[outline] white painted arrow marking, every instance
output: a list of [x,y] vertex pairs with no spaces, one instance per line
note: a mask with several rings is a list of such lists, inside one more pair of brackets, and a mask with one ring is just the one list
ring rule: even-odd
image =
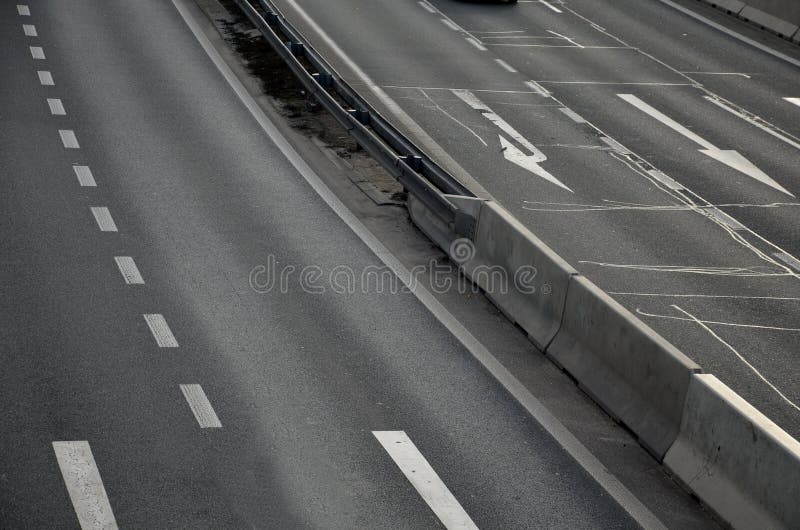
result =
[[572,190],[539,165],[548,158],[528,140],[471,92],[467,90],[460,89],[451,91],[470,107],[480,112],[488,120],[499,128],[531,154],[526,154],[518,148],[510,141],[502,135],[499,135],[501,145],[505,158],[516,165],[568,191],[573,192]]
[[798,106],[800,106],[800,98],[794,97],[785,97],[784,99],[788,102]]
[[620,98],[659,121],[670,128],[703,147],[700,152],[781,192],[793,197],[794,195],[762,171],[746,158],[735,150],[724,150],[717,147],[632,94],[617,94]]

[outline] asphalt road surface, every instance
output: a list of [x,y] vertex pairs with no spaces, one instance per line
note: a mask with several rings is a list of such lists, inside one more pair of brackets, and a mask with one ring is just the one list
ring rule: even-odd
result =
[[[610,473],[591,467],[528,413],[415,296],[347,288],[347,277],[317,293],[319,277],[300,279],[300,266],[313,265],[327,277],[338,267],[357,272],[383,264],[344,214],[337,215],[287,145],[237,94],[173,3],[160,1],[32,0],[24,4],[2,3],[0,21],[0,118],[2,283],[0,287],[0,403],[3,419],[0,440],[0,527],[11,528],[406,528],[658,527],[659,523],[624,487],[610,488]],[[533,92],[415,2],[367,2],[329,17],[333,33],[355,14],[383,22],[363,34],[373,53],[358,56],[359,63],[405,41],[376,74],[382,84],[431,86],[459,72],[445,85],[470,89],[509,118],[557,163],[550,166],[581,198],[511,168],[482,182],[490,190],[548,203],[614,199],[668,204],[667,196],[610,156],[588,132],[565,121],[554,102]],[[747,250],[720,236],[720,228],[690,212],[528,213],[521,201],[505,201],[550,236],[569,223],[560,240],[583,259],[649,262],[642,253],[670,252],[693,229],[694,250],[679,262],[758,264]],[[475,176],[497,159],[497,135],[450,90],[398,88],[391,92],[446,145],[466,145],[482,156],[461,160]],[[557,28],[536,5],[519,5],[521,15],[497,11],[480,27],[468,22],[484,7],[447,5],[470,30]],[[591,87],[570,97],[577,103],[606,98],[672,145],[682,144],[615,98],[611,87]],[[679,289],[740,285],[741,279],[669,274]],[[627,88],[668,112],[678,112],[659,95],[694,94],[687,88]],[[791,190],[798,191],[788,154],[763,166]],[[663,522],[677,526],[709,524],[698,508],[666,514]],[[793,201],[744,178],[729,192],[760,194],[757,200]],[[403,74],[402,67],[428,43],[441,42],[430,63]],[[665,276],[633,271],[628,290],[660,288]],[[784,284],[788,296],[795,278],[748,278],[753,293]],[[730,124],[781,154],[784,148],[728,117]],[[785,361],[785,336],[776,334],[773,364]],[[709,161],[696,181],[728,175]],[[596,170],[590,177],[565,170],[581,162]],[[657,68],[638,57],[642,70],[624,74],[636,79]],[[736,300],[728,307],[741,317],[756,311]],[[576,39],[607,44],[610,36],[573,34]],[[757,212],[770,227],[783,209]],[[732,146],[714,130],[702,132],[725,149]],[[502,54],[512,64],[526,57],[525,49]],[[463,126],[441,116],[442,108],[462,116]],[[477,88],[515,88],[519,93],[477,92]],[[608,286],[619,270],[599,267]],[[689,499],[675,485],[663,498]],[[592,149],[544,146],[548,144],[593,145]],[[559,123],[557,130],[537,126],[542,119]],[[324,9],[326,2],[304,2],[308,8]],[[699,312],[693,301],[680,302],[688,311]],[[772,235],[791,239],[789,226]],[[630,228],[628,246],[616,244]],[[652,229],[644,250],[639,236]],[[406,19],[402,26],[389,22],[396,15]],[[597,254],[605,241],[609,255]],[[592,61],[576,52],[575,61]]]
[[[452,0],[376,1],[341,0],[334,11],[327,0],[275,0],[278,6],[351,83],[435,158],[479,194],[494,197],[580,271],[795,437],[800,436],[800,389],[797,357],[800,326],[800,85],[799,48],[696,2],[679,2],[729,29],[721,32],[659,0],[620,0],[520,1],[514,6]],[[784,59],[737,39],[731,32],[752,38],[783,55]]]

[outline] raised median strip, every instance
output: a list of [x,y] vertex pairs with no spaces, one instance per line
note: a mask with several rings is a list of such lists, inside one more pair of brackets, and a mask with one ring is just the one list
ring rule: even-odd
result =
[[738,0],[699,0],[724,11],[795,42],[800,43],[800,5],[794,0],[752,0],[748,3]]
[[237,4],[303,84],[362,147],[389,171],[408,192],[407,206],[413,222],[453,260],[469,278],[557,364],[573,376],[581,387],[615,419],[625,425],[637,436],[641,444],[702,501],[733,527],[800,527],[800,444],[708,373],[703,375],[700,367],[573,268],[502,207],[490,200],[480,199],[423,153],[353,90],[268,0],[236,0]]

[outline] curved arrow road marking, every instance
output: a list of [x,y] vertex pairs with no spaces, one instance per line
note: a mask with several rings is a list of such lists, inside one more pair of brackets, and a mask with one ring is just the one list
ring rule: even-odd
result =
[[500,141],[504,156],[508,161],[572,193],[572,190],[539,165],[548,158],[535,146],[489,107],[468,90],[456,89],[451,92],[473,109],[477,110],[488,120],[499,128],[531,154],[527,154],[518,148],[510,140],[499,134]]
[[700,152],[728,166],[785,194],[794,197],[794,195],[762,171],[745,157],[735,150],[723,150],[683,126],[632,94],[617,94],[620,98],[659,121],[670,128],[703,147]]

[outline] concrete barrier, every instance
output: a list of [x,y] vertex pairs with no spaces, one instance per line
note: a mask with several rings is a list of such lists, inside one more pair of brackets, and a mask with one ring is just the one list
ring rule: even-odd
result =
[[800,3],[795,0],[747,0],[747,2],[740,0],[700,0],[706,3],[730,13],[761,27],[774,32],[788,39],[792,39],[797,43],[800,32]]
[[800,528],[800,444],[710,373],[691,376],[679,437],[664,457],[664,463],[671,472],[724,520],[735,528]]
[[554,252],[507,211],[490,200],[482,205],[475,233],[472,255],[458,254],[465,249],[454,248],[450,258],[460,264],[466,276],[483,289],[487,296],[513,321],[526,331],[532,342],[543,351],[557,333],[562,319],[570,277],[578,274],[576,270]]
[[600,289],[584,277],[573,277],[570,282],[561,330],[547,349],[547,354],[573,376],[585,390],[615,418],[630,428],[643,446],[661,460],[678,435],[687,391],[692,374],[701,368]]
[[791,38],[798,30],[798,25],[783,19],[779,16],[768,13],[752,6],[748,5],[739,13],[739,17],[751,22],[761,27],[774,32],[786,38]]

